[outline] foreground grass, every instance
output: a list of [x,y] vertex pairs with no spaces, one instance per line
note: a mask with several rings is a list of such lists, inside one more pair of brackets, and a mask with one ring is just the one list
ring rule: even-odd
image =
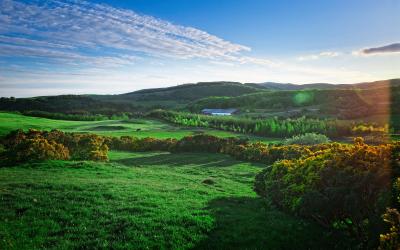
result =
[[278,211],[256,196],[252,189],[255,174],[262,169],[260,165],[241,162],[226,156],[215,154],[198,154],[138,153],[110,152],[111,163],[75,162],[54,161],[1,168],[0,173],[0,249],[36,249],[40,248],[67,249],[73,248],[184,249],[194,248],[201,249],[322,249],[332,248],[338,243],[323,230],[317,226]]
[[109,136],[132,136],[141,138],[146,137],[152,137],[161,139],[172,138],[180,139],[185,136],[191,135],[202,132],[216,136],[223,137],[248,137],[252,140],[259,140],[272,143],[280,141],[279,139],[275,139],[252,136],[212,129],[200,128],[190,128],[173,126],[157,120],[135,119],[127,121],[121,120],[87,121],[77,121],[55,120],[44,118],[24,116],[19,114],[13,113],[0,112],[0,136],[7,134],[11,131],[17,129],[22,129],[26,130],[30,129],[47,130],[58,129],[67,132],[77,132],[92,133]]

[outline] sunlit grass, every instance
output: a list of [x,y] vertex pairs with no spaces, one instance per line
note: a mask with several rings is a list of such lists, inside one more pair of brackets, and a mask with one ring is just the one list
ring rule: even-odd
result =
[[327,248],[338,243],[319,227],[280,212],[258,197],[252,189],[255,174],[262,169],[263,165],[240,162],[224,155],[187,153],[183,154],[110,152],[111,163],[77,162],[69,162],[55,161],[4,168],[0,168],[0,249],[74,248],[181,249],[195,248],[204,249],[230,249],[234,248],[259,249],[309,249]]
[[279,139],[259,137],[255,136],[249,136],[237,133],[212,129],[200,128],[202,129],[174,126],[157,120],[143,119],[133,119],[128,121],[120,120],[86,121],[77,121],[55,120],[44,118],[24,116],[19,114],[0,112],[0,136],[8,133],[13,130],[18,129],[28,130],[29,129],[47,130],[58,129],[67,132],[76,132],[93,133],[108,136],[131,136],[143,138],[144,137],[152,137],[161,139],[172,138],[180,139],[185,136],[191,135],[202,132],[221,137],[247,137],[251,140],[255,141],[258,140],[271,143],[279,142]]

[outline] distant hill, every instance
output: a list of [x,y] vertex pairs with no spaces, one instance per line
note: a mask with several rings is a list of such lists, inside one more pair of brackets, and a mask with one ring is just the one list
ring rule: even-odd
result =
[[[374,114],[400,114],[399,103],[400,105],[400,79],[389,80],[347,85],[329,85],[323,84],[305,85],[283,84],[269,83],[270,90],[233,97],[210,97],[201,99],[188,105],[188,108],[195,113],[204,108],[236,108],[243,111],[246,110],[252,113],[254,109],[256,113],[267,113],[284,112],[297,110],[300,114],[305,109],[312,110],[315,115],[327,115],[338,116],[342,118],[350,118],[363,117]],[[314,86],[314,88],[305,88],[305,86]],[[326,88],[316,88],[316,86],[321,86]],[[295,90],[289,88],[299,88]],[[330,87],[335,86],[335,88]]]
[[259,85],[266,89],[271,90],[293,90],[312,89],[333,89],[338,87],[338,85],[326,83],[319,83],[303,84],[283,83],[270,82],[264,82],[266,83],[261,83],[257,84]]
[[258,83],[257,85],[269,90],[292,90],[315,89],[360,89],[377,88],[386,87],[390,85],[393,86],[400,86],[400,79],[390,79],[388,80],[383,80],[379,81],[369,82],[350,84],[341,84],[319,83],[300,84],[286,83],[280,83],[272,82]]
[[364,83],[350,84],[336,84],[319,83],[299,85],[288,83],[284,84],[269,82],[263,84],[230,82],[203,82],[191,84],[186,84],[164,88],[146,89],[119,95],[68,95],[27,98],[0,98],[0,110],[15,111],[37,110],[51,112],[82,114],[88,113],[93,114],[112,114],[120,112],[145,112],[156,108],[173,109],[188,109],[195,112],[203,108],[228,108],[274,110],[286,110],[310,107],[314,110],[320,110],[320,113],[327,113],[335,115],[344,113],[345,118],[349,112],[361,115],[368,112],[377,113],[388,109],[388,104],[392,103],[391,110],[400,113],[398,99],[400,99],[400,79],[388,80]]
[[31,110],[37,110],[50,112],[71,113],[94,113],[109,114],[115,112],[130,112],[145,111],[157,108],[166,108],[170,109],[183,108],[189,103],[204,98],[215,96],[224,96],[231,97],[263,91],[266,90],[257,85],[244,84],[236,82],[202,82],[193,84],[186,84],[164,88],[146,89],[124,94],[116,95],[70,95],[48,96],[29,98],[0,98],[0,110],[22,111]]
[[239,96],[245,94],[253,93],[264,90],[261,86],[253,85],[248,85],[237,82],[200,82],[193,84],[185,84],[172,87],[163,88],[147,89],[137,91],[120,95],[117,97],[122,98],[136,100],[149,100],[153,101],[158,100],[188,100],[192,101],[206,97],[215,96]]
[[261,86],[249,84],[244,84],[236,82],[198,82],[200,83],[184,84],[176,86],[163,88],[146,89],[119,95],[113,95],[93,96],[94,99],[112,102],[133,104],[144,109],[165,108],[184,108],[187,104],[200,99],[215,96],[222,96],[233,97],[267,90]]

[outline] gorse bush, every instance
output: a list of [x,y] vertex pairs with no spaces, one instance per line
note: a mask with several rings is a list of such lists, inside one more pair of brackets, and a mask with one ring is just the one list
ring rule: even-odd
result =
[[311,133],[307,133],[303,135],[292,136],[294,137],[285,140],[284,143],[284,144],[289,145],[293,144],[304,145],[312,145],[325,143],[329,143],[330,141],[330,139],[326,136],[322,134]]
[[383,234],[380,235],[380,243],[379,250],[396,250],[400,249],[400,213],[396,210],[398,209],[388,208],[386,212],[382,215],[382,217],[385,223],[389,224],[389,229],[387,233]]
[[9,159],[14,162],[36,161],[49,160],[66,160],[70,158],[69,151],[65,146],[54,141],[49,141],[43,138],[35,138],[31,139],[25,139],[11,148],[7,150],[7,155]]
[[333,143],[326,147],[305,155],[297,159],[276,161],[272,166],[265,169],[256,179],[255,190],[261,195],[269,197],[277,206],[289,212],[311,219],[324,226],[344,230],[357,238],[362,242],[366,242],[371,234],[377,236],[376,232],[372,233],[373,229],[379,228],[380,216],[391,202],[392,152],[398,149],[399,145],[388,145],[373,146],[365,144],[361,139],[356,139],[353,145]]
[[21,130],[13,131],[4,138],[4,152],[3,154],[7,161],[16,162],[32,161],[51,160],[65,160],[69,159],[80,160],[87,160],[104,161],[108,160],[108,148],[103,137],[91,134],[83,134],[65,133],[57,130],[49,131],[40,131],[31,129],[27,133]]
[[154,138],[139,138],[128,136],[121,136],[120,138],[116,137],[105,137],[105,143],[109,148],[113,150],[134,151],[172,151],[172,148],[175,147],[177,140],[175,139],[166,139],[162,140]]
[[[393,200],[393,208],[387,208],[386,212],[382,216],[383,221],[386,223],[387,228],[386,232],[380,235],[380,243],[379,250],[396,250],[400,249],[400,214],[398,210],[400,207],[400,179],[399,174],[400,168],[396,168],[397,172],[393,170],[393,176],[394,176],[392,196]],[[399,164],[398,160],[396,164]]]

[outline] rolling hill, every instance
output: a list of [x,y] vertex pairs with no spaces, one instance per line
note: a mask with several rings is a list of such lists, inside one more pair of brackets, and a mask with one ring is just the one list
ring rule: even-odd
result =
[[[187,107],[193,112],[197,112],[204,108],[235,108],[243,110],[249,110],[258,109],[258,113],[269,113],[295,111],[304,114],[303,109],[312,109],[314,114],[321,115],[331,115],[343,118],[356,118],[379,114],[396,114],[400,113],[398,106],[400,97],[400,79],[396,79],[367,83],[363,83],[351,85],[328,85],[331,86],[336,86],[336,88],[330,89],[307,88],[295,90],[273,90],[254,93],[233,97],[214,97],[204,98],[192,103]],[[283,89],[292,86],[291,84],[281,85],[271,84]]]
[[286,83],[280,83],[272,82],[258,83],[257,85],[269,90],[294,90],[315,89],[319,89],[323,90],[328,89],[362,89],[377,88],[386,87],[390,85],[393,86],[400,86],[400,79],[391,79],[387,80],[383,80],[379,81],[367,82],[351,84],[341,84],[319,83],[300,84]]
[[110,115],[123,112],[144,112],[158,108],[183,110],[187,109],[196,112],[203,108],[227,108],[254,109],[282,111],[299,108],[310,107],[323,113],[351,117],[355,114],[362,116],[368,113],[377,114],[388,111],[390,106],[390,111],[400,112],[396,107],[400,94],[400,79],[388,80],[364,83],[350,84],[331,84],[319,83],[299,85],[274,83],[270,82],[260,84],[250,83],[243,84],[236,82],[203,82],[192,84],[185,84],[171,87],[148,89],[117,95],[68,95],[27,98],[0,98],[0,110],[13,111],[39,110],[50,112],[81,114],[101,114]]

